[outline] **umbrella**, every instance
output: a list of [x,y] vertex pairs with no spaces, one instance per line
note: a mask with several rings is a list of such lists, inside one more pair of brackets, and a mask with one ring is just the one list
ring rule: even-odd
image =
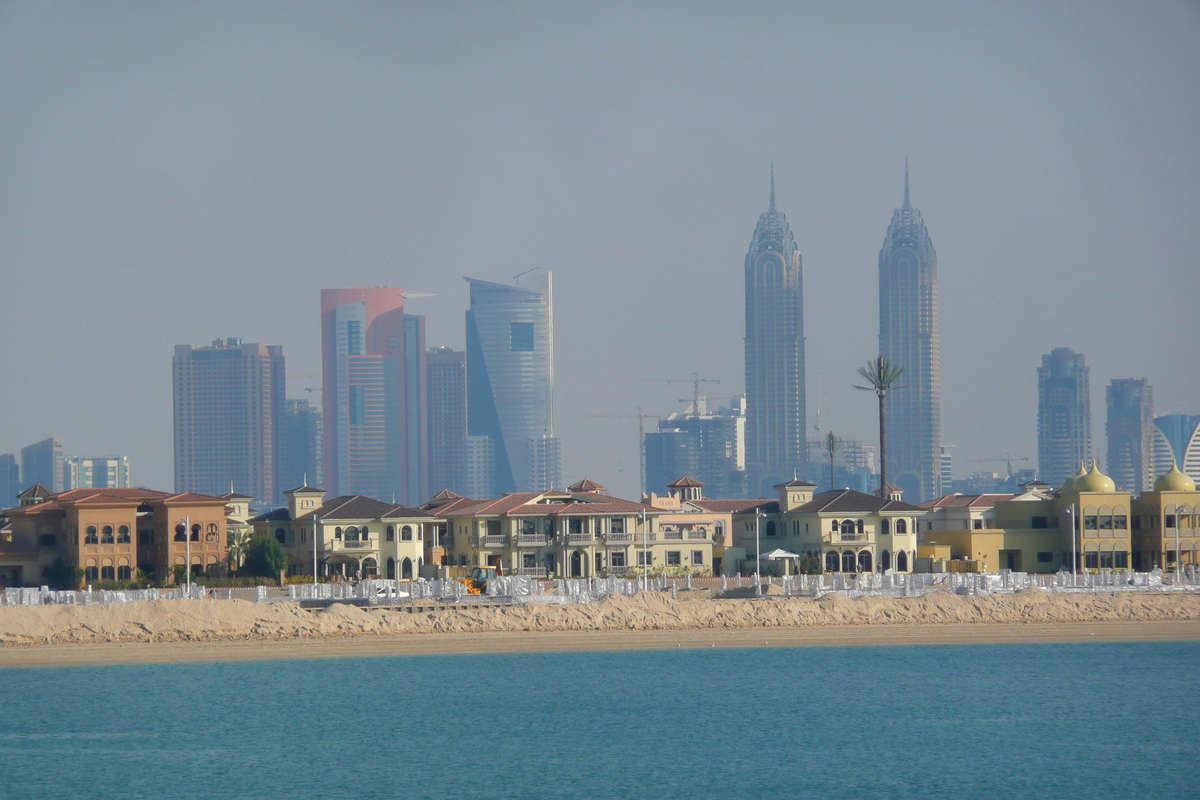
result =
[[789,559],[796,559],[800,558],[799,554],[794,553],[779,549],[774,550],[760,555],[760,559],[777,560],[785,560],[785,576],[788,570],[786,560]]

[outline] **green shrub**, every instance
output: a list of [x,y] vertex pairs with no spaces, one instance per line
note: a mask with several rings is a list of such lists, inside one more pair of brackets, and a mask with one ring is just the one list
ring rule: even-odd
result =
[[82,568],[68,566],[60,556],[54,560],[43,572],[43,576],[50,588],[60,590],[77,590],[83,582],[86,571]]

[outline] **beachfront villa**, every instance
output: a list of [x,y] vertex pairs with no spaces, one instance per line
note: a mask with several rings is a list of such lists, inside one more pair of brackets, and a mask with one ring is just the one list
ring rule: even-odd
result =
[[11,523],[11,538],[0,544],[0,587],[46,584],[51,566],[60,557],[66,567],[83,569],[85,583],[135,580],[139,569],[169,584],[173,567],[190,563],[193,574],[225,566],[227,551],[227,502],[225,498],[188,492],[178,494],[141,488],[77,489],[56,493],[37,483],[19,494],[20,506],[4,511]]
[[793,480],[775,486],[779,500],[758,503],[733,514],[733,547],[725,553],[730,560],[748,561],[741,571],[752,572],[759,546],[763,555],[780,550],[800,558],[818,559],[826,572],[868,572],[888,570],[904,573],[914,571],[917,552],[917,526],[926,509],[903,502],[899,490],[894,490],[885,498],[849,489],[833,490],[814,494],[815,485],[801,480]]
[[409,579],[418,577],[422,566],[427,562],[427,545],[433,542],[435,521],[432,515],[422,510],[357,495],[343,496],[324,501],[324,489],[303,486],[285,492],[289,506],[258,515],[250,520],[255,536],[274,536],[283,546],[287,554],[289,575],[313,575],[315,558],[317,573],[323,577]]
[[1133,567],[1139,570],[1150,570],[1156,568],[1173,569],[1180,565],[1195,565],[1200,562],[1196,553],[1200,546],[1200,497],[1194,480],[1172,463],[1171,470],[1157,478],[1152,491],[1142,493],[1133,503],[1132,539],[1133,543]]
[[421,508],[445,523],[444,545],[446,565],[464,567],[501,564],[507,572],[542,577],[598,577],[633,574],[645,563],[648,569],[713,574],[713,531],[689,531],[672,526],[665,529],[657,523],[664,512],[657,507],[609,496],[603,486],[586,478],[562,491],[508,493],[496,499],[472,500],[445,491]]

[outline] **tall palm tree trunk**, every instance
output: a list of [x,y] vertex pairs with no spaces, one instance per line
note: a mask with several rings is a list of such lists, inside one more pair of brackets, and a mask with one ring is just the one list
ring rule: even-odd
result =
[[886,499],[888,495],[887,466],[886,431],[886,392],[877,392],[879,405],[880,466],[881,470],[881,483],[879,491],[879,496]]

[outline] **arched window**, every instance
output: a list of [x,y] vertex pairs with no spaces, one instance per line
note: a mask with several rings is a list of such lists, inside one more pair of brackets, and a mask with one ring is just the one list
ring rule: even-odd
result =
[[[395,541],[395,527],[390,525],[386,529],[386,541],[390,542]],[[392,570],[394,573],[394,563],[392,566]]]
[[839,554],[835,551],[828,551],[825,556],[825,571],[834,572],[838,571],[839,565]]
[[130,543],[131,539],[130,530],[129,526],[125,525],[119,525],[117,533],[117,543],[122,544]]
[[891,558],[890,553],[886,548],[880,552],[880,568],[885,571],[891,568]]
[[201,526],[198,524],[194,524],[191,526],[190,541],[200,541]]
[[847,550],[842,553],[842,571],[851,573],[856,572],[856,555],[853,551]]
[[114,581],[116,578],[114,566],[105,566],[101,568],[101,580],[106,581]]
[[360,533],[358,526],[348,526],[345,531],[345,541],[359,541]]
[[866,550],[861,550],[858,555],[858,567],[860,572],[868,573],[872,572],[872,559],[870,551]]
[[772,520],[768,521],[766,529],[766,536],[771,537],[776,535],[776,522]]
[[102,529],[100,544],[113,544],[115,540],[112,526],[106,524]]
[[85,544],[98,544],[99,542],[97,528],[94,526],[87,526],[85,534]]
[[97,567],[93,566],[89,566],[85,568],[85,580],[89,583],[95,582],[99,580],[99,571]]
[[275,530],[274,535],[277,541],[281,544],[286,544],[286,532],[284,528],[280,527]]
[[177,542],[187,542],[187,534],[185,526],[181,523],[176,526],[173,540]]
[[856,533],[860,534],[864,534],[864,522],[861,518],[855,521]]
[[401,563],[401,579],[412,579],[413,565],[411,559],[405,557]]
[[466,554],[462,554],[460,557],[460,566],[467,566],[468,562]]
[[[386,578],[391,580],[396,578],[396,563],[394,558],[389,557],[386,562]],[[389,527],[389,532],[394,540],[394,528]]]
[[907,521],[904,519],[897,519],[895,525],[895,530],[896,534],[907,534]]
[[117,567],[117,579],[121,581],[130,581],[132,578],[131,567],[127,565]]
[[412,541],[413,535],[411,526],[406,525],[401,527],[401,541]]
[[841,533],[845,536],[853,535],[855,531],[855,525],[853,520],[846,519],[841,522]]
[[881,521],[881,533],[886,535],[890,533],[890,520],[887,518],[883,518]]
[[343,529],[340,527],[336,527],[334,532],[334,536],[336,540],[343,540]]
[[900,550],[896,552],[896,571],[901,572],[908,572],[908,557],[906,551]]
[[215,542],[219,540],[218,526],[214,523],[209,523],[206,532],[206,542]]
[[362,561],[362,575],[366,578],[373,578],[377,577],[377,563],[375,559],[370,556]]
[[836,533],[839,531],[839,521],[835,519],[831,521],[831,532]]

